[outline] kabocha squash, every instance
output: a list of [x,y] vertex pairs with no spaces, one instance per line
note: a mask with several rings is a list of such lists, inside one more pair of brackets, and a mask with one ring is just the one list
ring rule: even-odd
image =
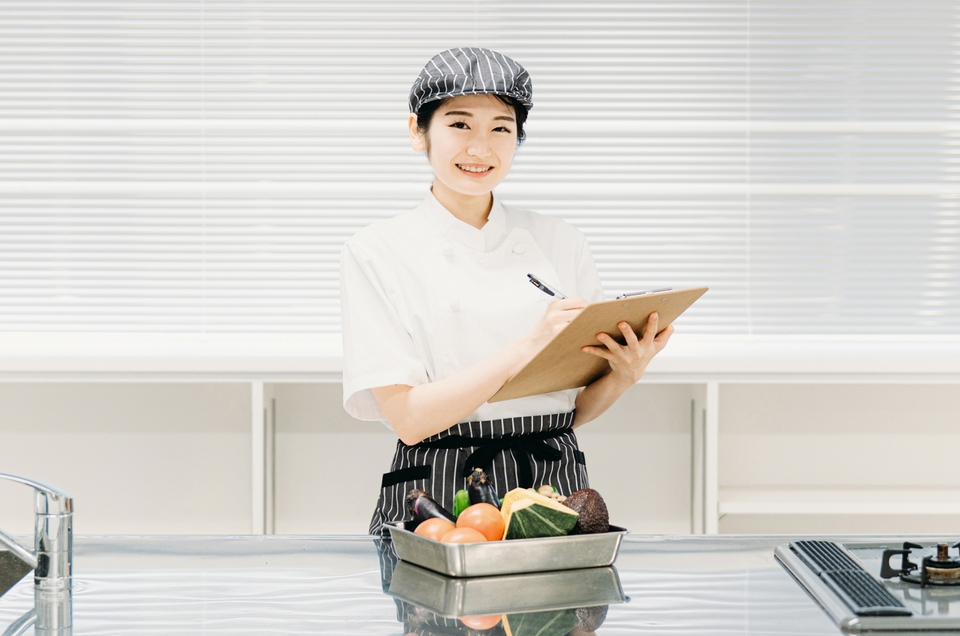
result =
[[504,617],[503,622],[504,630],[507,636],[565,636],[578,627],[579,621],[575,610],[568,609],[514,614],[509,614]]
[[553,499],[530,490],[519,488],[509,492],[505,497],[500,511],[505,521],[504,540],[568,535],[577,523],[577,513]]

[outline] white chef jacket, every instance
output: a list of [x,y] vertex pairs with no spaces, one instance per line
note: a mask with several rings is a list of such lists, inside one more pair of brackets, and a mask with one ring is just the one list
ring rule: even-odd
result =
[[[559,219],[505,206],[495,197],[486,225],[480,230],[456,218],[429,193],[415,210],[365,227],[345,243],[341,255],[340,281],[343,348],[343,400],[345,410],[357,419],[387,421],[370,389],[395,384],[414,386],[446,378],[482,360],[532,327],[553,299],[532,285],[526,275],[532,273],[569,296],[581,296],[592,302],[603,300],[603,290],[590,249],[581,231]],[[482,405],[464,421],[473,421],[571,411],[578,391],[574,389]]]

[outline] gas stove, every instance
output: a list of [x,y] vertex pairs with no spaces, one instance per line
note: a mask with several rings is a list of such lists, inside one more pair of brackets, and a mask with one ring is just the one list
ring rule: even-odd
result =
[[[917,584],[922,587],[931,586],[960,586],[960,542],[952,545],[945,543],[938,543],[936,547],[936,555],[923,555],[919,566],[909,559],[914,550],[920,551],[924,550],[924,546],[910,542],[903,542],[903,549],[885,549],[882,556],[880,575],[882,579],[890,579],[896,577],[902,582]],[[899,554],[901,558],[900,569],[891,566],[891,559]],[[951,557],[950,552],[951,547],[958,550],[958,558]]]
[[776,547],[775,555],[782,564],[843,630],[851,632],[895,632],[960,631],[960,542],[954,541],[877,543],[812,540],[797,541]]

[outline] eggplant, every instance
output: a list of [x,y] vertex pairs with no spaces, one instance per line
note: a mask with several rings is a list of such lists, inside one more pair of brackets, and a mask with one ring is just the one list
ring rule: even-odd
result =
[[456,524],[456,518],[425,492],[418,489],[412,489],[405,498],[406,508],[408,512],[413,518],[415,523],[418,524],[430,518],[442,518]]
[[495,488],[483,470],[479,468],[475,468],[473,472],[467,478],[467,490],[471,504],[482,503],[488,503],[500,509],[500,499]]

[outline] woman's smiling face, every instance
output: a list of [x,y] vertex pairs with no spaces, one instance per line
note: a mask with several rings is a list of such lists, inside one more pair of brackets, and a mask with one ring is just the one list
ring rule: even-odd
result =
[[435,176],[434,192],[439,188],[449,190],[460,195],[473,196],[487,195],[506,177],[512,166],[517,146],[517,123],[514,109],[491,94],[457,96],[446,100],[434,114],[426,134],[418,130],[415,115],[410,118],[411,146],[418,151],[426,151]]

